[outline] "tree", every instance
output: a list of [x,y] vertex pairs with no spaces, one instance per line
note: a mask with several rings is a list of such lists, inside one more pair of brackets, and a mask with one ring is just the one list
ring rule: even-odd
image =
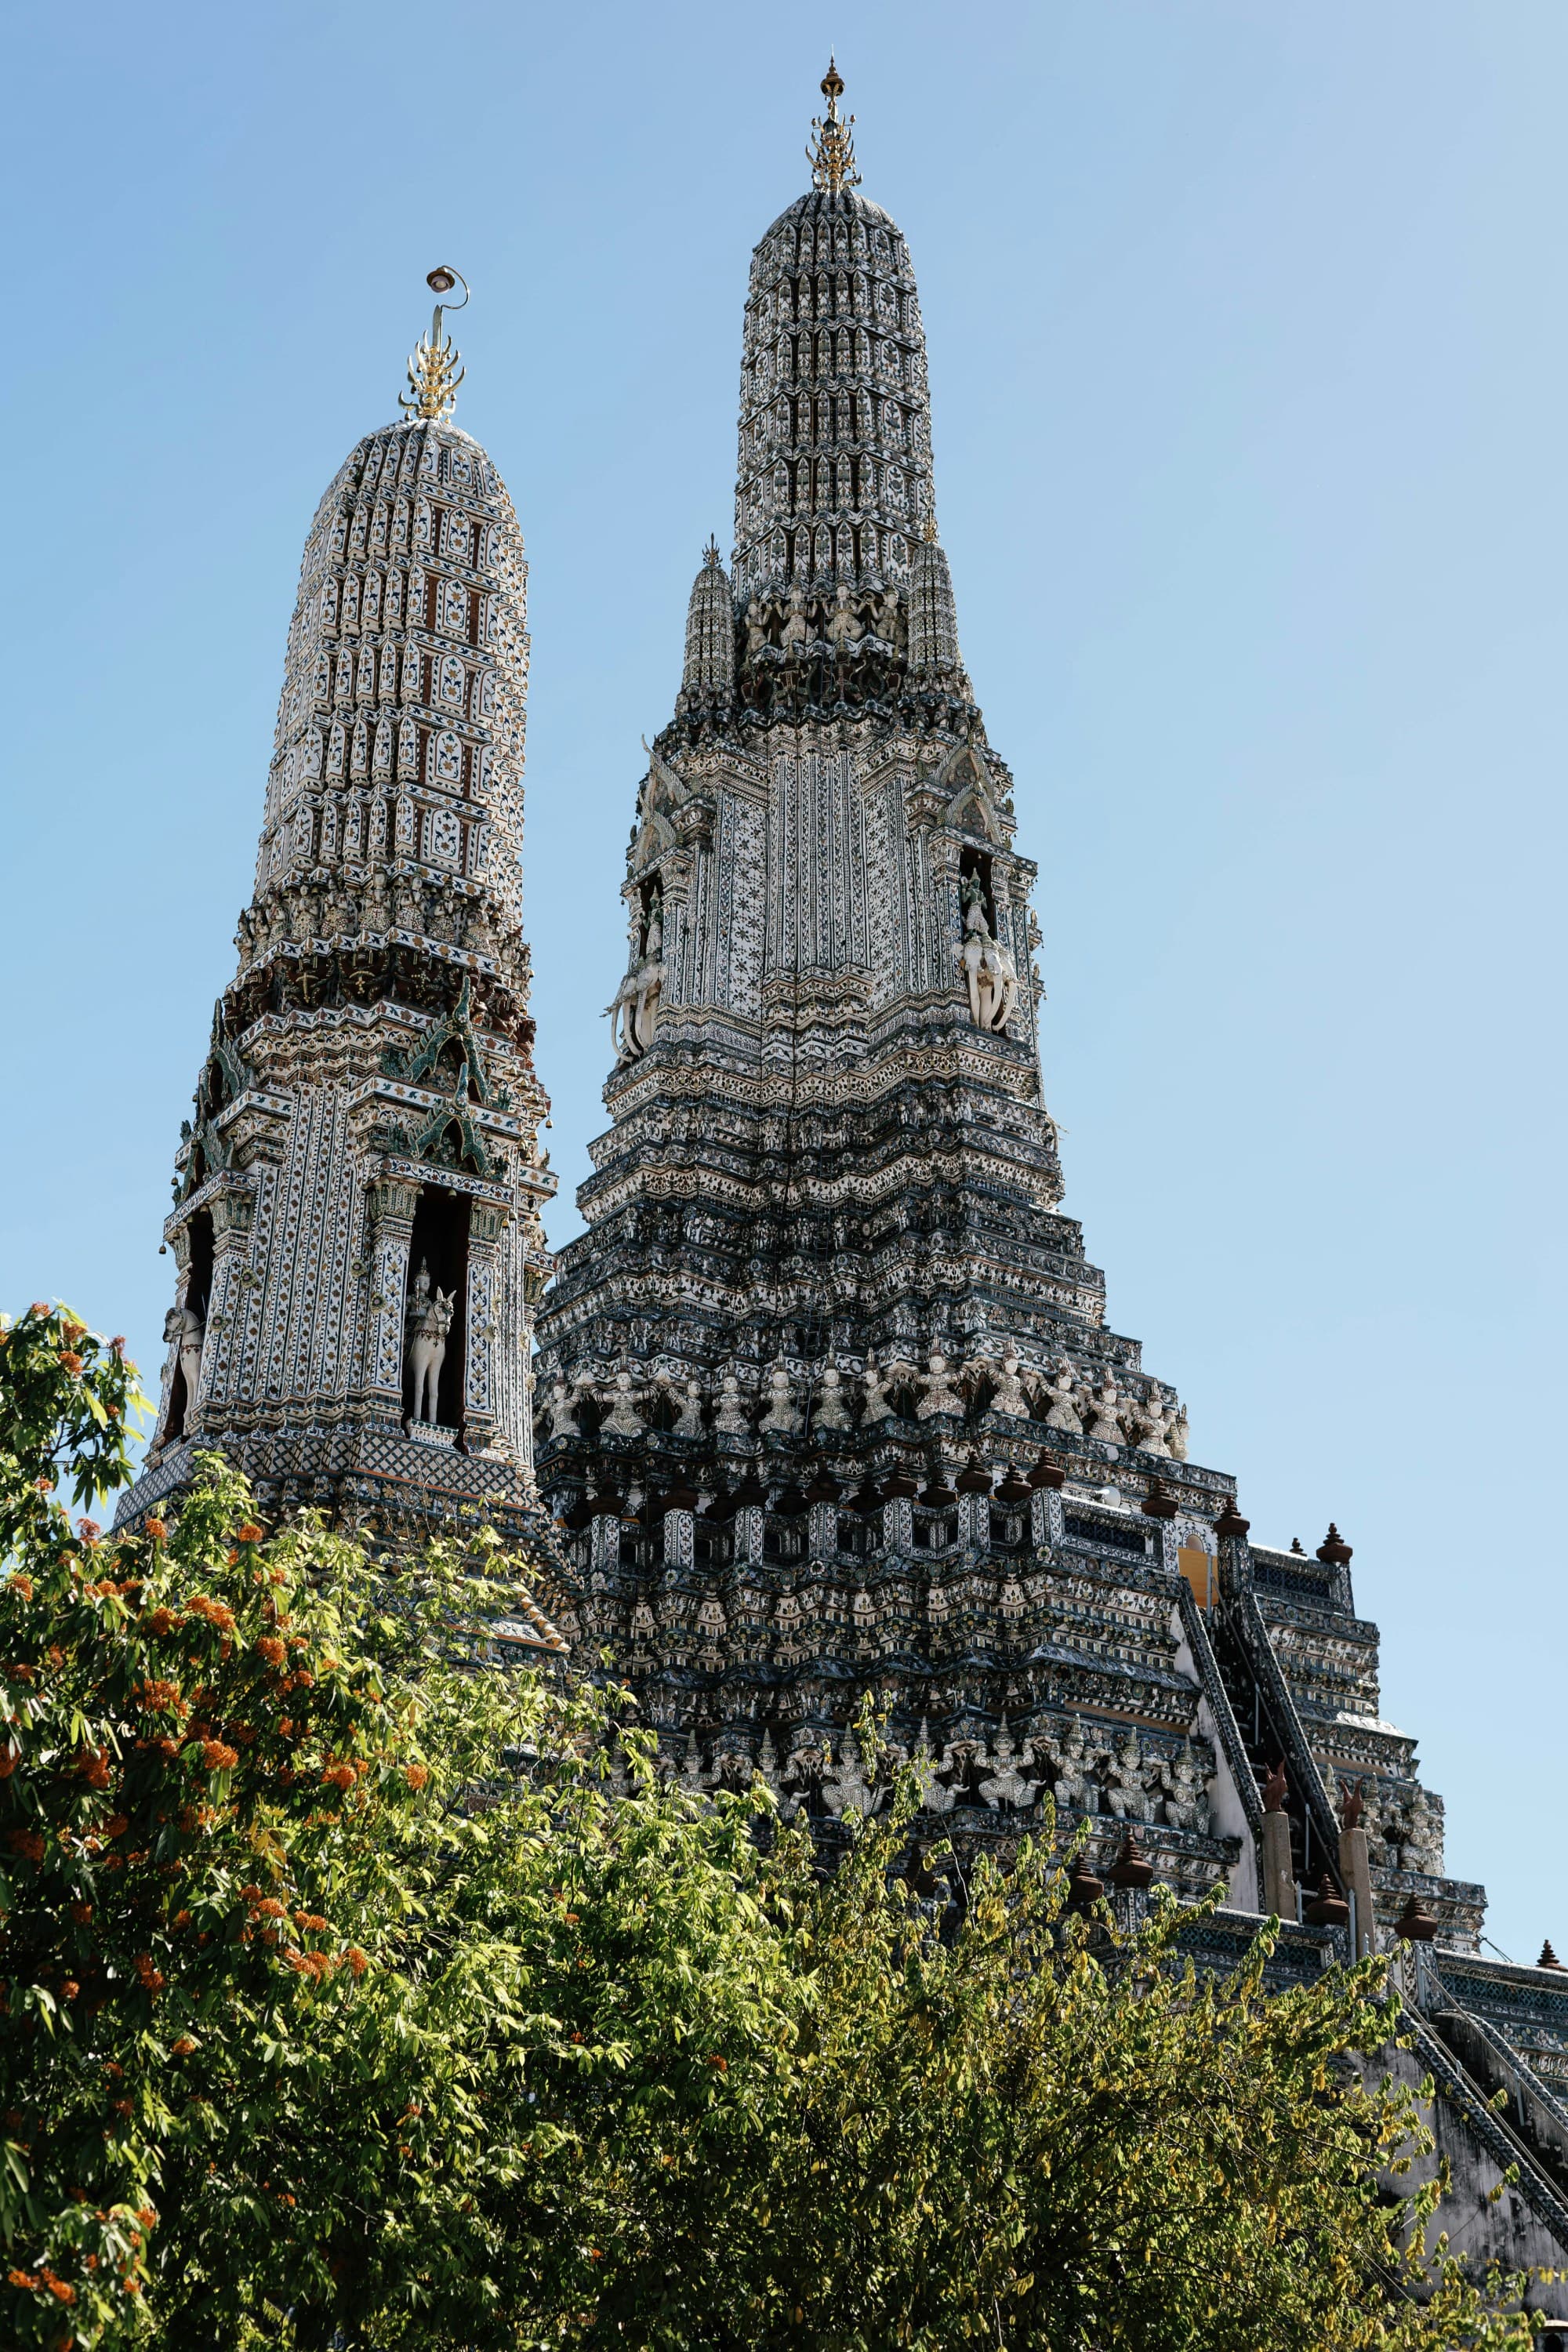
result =
[[124,1481],[131,1370],[74,1318],[37,1307],[0,1334],[0,1958],[6,2266],[0,2336],[19,2345],[305,2347],[1416,2347],[1529,2342],[1450,2263],[1407,2252],[1427,2213],[1385,2185],[1420,2141],[1408,2101],[1346,2063],[1394,2026],[1377,1962],[1268,1998],[1261,1942],[1235,1979],[1201,1979],[1181,1961],[1173,1904],[1129,1939],[1072,1912],[1050,1840],[1025,1848],[1006,1879],[983,1865],[944,1919],[908,1862],[916,1792],[906,1780],[826,1871],[805,1828],[781,1825],[764,1788],[704,1801],[666,1783],[616,1690],[563,1689],[500,1664],[484,1632],[516,1591],[488,1530],[386,1566],[310,1520],[267,1538],[242,1482],[213,1457],[173,1524],[116,1540],[64,1510]]

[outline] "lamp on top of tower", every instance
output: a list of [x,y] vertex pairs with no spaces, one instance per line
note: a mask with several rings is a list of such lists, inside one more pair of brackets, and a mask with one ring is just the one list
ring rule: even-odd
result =
[[[462,308],[469,299],[469,289],[460,273],[447,266],[438,266],[428,273],[426,282],[437,296],[429,334],[421,340],[407,362],[407,375],[412,395],[399,395],[399,406],[422,419],[441,419],[452,414],[457,388],[466,373],[449,335],[443,335],[444,308]],[[456,285],[463,286],[461,302],[446,306],[442,299]]]
[[835,195],[861,183],[856,165],[852,135],[855,116],[840,121],[837,102],[846,88],[831,54],[829,68],[819,87],[827,100],[826,117],[813,119],[812,128],[815,137],[806,151],[816,189]]

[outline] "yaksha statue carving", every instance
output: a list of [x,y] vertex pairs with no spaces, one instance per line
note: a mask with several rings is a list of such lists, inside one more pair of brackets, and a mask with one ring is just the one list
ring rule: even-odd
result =
[[1013,1012],[1017,992],[1017,971],[1011,953],[994,938],[985,913],[984,892],[977,875],[969,875],[963,884],[964,934],[960,954],[968,989],[972,1019],[979,1027],[990,1031],[1004,1031]]
[[650,903],[642,953],[638,956],[634,943],[632,964],[609,1011],[615,1024],[616,1047],[622,1063],[640,1058],[651,1045],[657,1027],[659,1003],[664,981],[662,897],[656,891]]
[[437,1402],[439,1380],[455,1311],[455,1295],[432,1286],[427,1268],[422,1262],[416,1277],[407,1311],[407,1353],[412,1382],[410,1422],[435,1425],[438,1420]]

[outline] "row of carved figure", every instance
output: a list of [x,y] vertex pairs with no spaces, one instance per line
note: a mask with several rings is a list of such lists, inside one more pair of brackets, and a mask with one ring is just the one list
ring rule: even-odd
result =
[[975,1359],[955,1367],[940,1349],[930,1353],[924,1372],[899,1359],[879,1365],[870,1351],[861,1371],[846,1374],[829,1363],[803,1397],[800,1384],[782,1359],[774,1361],[756,1392],[743,1385],[743,1368],[732,1365],[721,1373],[717,1388],[665,1372],[622,1366],[606,1379],[587,1371],[555,1378],[544,1411],[547,1435],[552,1439],[580,1434],[579,1407],[589,1399],[600,1408],[599,1433],[635,1439],[646,1433],[650,1412],[675,1436],[799,1434],[805,1431],[845,1432],[894,1418],[910,1402],[914,1419],[963,1418],[978,1406],[1008,1419],[1037,1419],[1050,1429],[1181,1461],[1187,1457],[1186,1410],[1155,1383],[1143,1391],[1122,1391],[1109,1370],[1097,1377],[1077,1371],[1064,1356],[1044,1370],[1026,1372],[1011,1347],[1000,1359]]
[[755,1770],[773,1790],[786,1818],[801,1810],[839,1817],[849,1811],[869,1816],[888,1801],[896,1770],[912,1761],[927,1809],[942,1814],[967,1805],[999,1812],[1026,1812],[1048,1795],[1058,1807],[1138,1825],[1161,1824],[1208,1835],[1212,1818],[1204,1763],[1188,1740],[1173,1755],[1143,1741],[1132,1727],[1115,1733],[1075,1716],[1035,1731],[1019,1744],[1004,1717],[994,1734],[963,1735],[935,1748],[923,1720],[913,1749],[892,1740],[868,1775],[858,1734],[847,1728],[834,1738],[802,1732],[781,1767],[771,1735],[765,1732],[755,1756],[715,1743],[711,1762],[705,1766],[695,1730],[689,1734],[678,1774],[695,1793],[719,1785],[747,1786]]
[[746,656],[752,659],[775,647],[786,656],[804,654],[816,646],[839,649],[864,638],[893,653],[900,632],[898,589],[891,588],[852,607],[848,587],[840,583],[832,606],[825,610],[815,598],[810,608],[799,584],[792,588],[785,602],[764,604],[753,595],[746,609]]
[[[1016,1004],[1018,971],[1012,952],[994,936],[986,915],[984,890],[977,878],[971,876],[964,885],[963,940],[958,951],[974,1025],[991,1033],[1005,1030]],[[630,967],[606,1013],[613,1022],[614,1050],[622,1064],[642,1057],[653,1042],[664,978],[662,902],[655,894],[641,954],[634,950]]]

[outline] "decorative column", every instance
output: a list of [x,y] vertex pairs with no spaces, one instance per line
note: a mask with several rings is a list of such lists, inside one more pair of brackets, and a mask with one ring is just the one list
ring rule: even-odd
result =
[[[231,1171],[221,1176],[206,1199],[213,1228],[214,1265],[206,1318],[199,1386],[200,1399],[230,1393],[236,1367],[240,1324],[244,1318],[244,1292],[249,1282],[249,1253],[257,1201],[249,1179]],[[196,1400],[187,1401],[187,1424],[192,1420]]]
[[1297,1892],[1291,1849],[1284,1771],[1282,1766],[1265,1787],[1262,1847],[1264,1910],[1291,1924],[1297,1918]]
[[[165,1223],[166,1245],[172,1249],[175,1259],[176,1279],[174,1309],[176,1313],[185,1308],[190,1289],[191,1242],[188,1222]],[[177,1336],[169,1340],[163,1369],[153,1444],[159,1448],[168,1442],[167,1432],[174,1381],[179,1366],[180,1343]],[[187,1427],[191,1418],[191,1401],[187,1396],[185,1415]]]
[[500,1277],[499,1248],[503,1213],[498,1204],[476,1199],[470,1204],[466,1307],[464,1386],[464,1427],[469,1451],[483,1451],[490,1444],[495,1430],[493,1362]]
[[742,1560],[760,1568],[763,1559],[763,1531],[764,1511],[762,1506],[745,1506],[736,1512],[734,1521],[734,1555],[737,1562]]
[[595,1513],[592,1522],[591,1550],[591,1568],[596,1574],[618,1571],[620,1563],[621,1515],[617,1507],[601,1509]]
[[1351,1931],[1355,1959],[1376,1951],[1376,1923],[1371,1878],[1367,1833],[1362,1823],[1363,1802],[1360,1785],[1345,1796],[1339,1847],[1340,1877],[1352,1900]]
[[384,1407],[389,1422],[400,1425],[403,1415],[404,1328],[413,1221],[418,1199],[418,1186],[398,1177],[383,1177],[371,1185],[367,1204],[372,1235],[368,1276],[370,1291],[364,1378],[368,1396]]

